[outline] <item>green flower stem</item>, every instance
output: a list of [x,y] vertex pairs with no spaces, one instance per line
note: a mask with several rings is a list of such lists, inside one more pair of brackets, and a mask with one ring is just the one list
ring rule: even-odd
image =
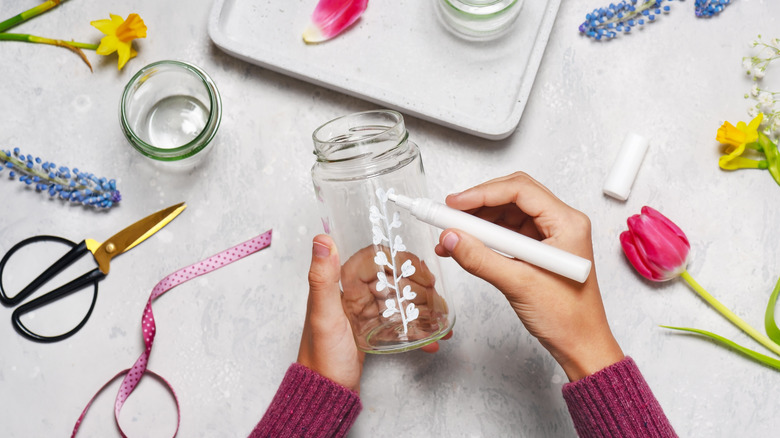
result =
[[686,270],[682,272],[681,276],[694,290],[698,295],[706,301],[714,308],[731,322],[750,336],[755,340],[763,345],[768,349],[778,355],[780,355],[780,346],[767,337],[756,330],[707,292],[703,287],[698,284]]
[[0,22],[0,32],[3,32],[27,20],[43,13],[59,5],[63,0],[50,0],[21,13],[4,21]]
[[25,34],[1,33],[0,31],[0,40],[6,40],[27,42],[32,43],[47,44],[65,48],[75,53],[87,64],[92,72],[92,67],[88,59],[81,49],[97,50],[98,46],[97,44],[92,44],[52,39]]
[[94,44],[71,41],[66,41],[42,37],[26,34],[4,33],[0,33],[0,40],[6,40],[19,41],[33,43],[46,44],[60,46],[67,45],[83,49],[96,50],[99,46],[98,44]]

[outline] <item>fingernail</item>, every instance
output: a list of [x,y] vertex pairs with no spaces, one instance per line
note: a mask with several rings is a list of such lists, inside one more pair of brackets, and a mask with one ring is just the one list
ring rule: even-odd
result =
[[452,232],[448,232],[444,237],[442,241],[444,247],[448,252],[452,253],[459,241],[459,237],[456,233]]
[[317,257],[328,257],[330,254],[330,249],[329,247],[325,245],[315,241],[314,243],[313,241],[313,255]]
[[454,193],[447,195],[446,199],[448,199],[455,198],[460,196],[462,192],[457,192],[459,193]]

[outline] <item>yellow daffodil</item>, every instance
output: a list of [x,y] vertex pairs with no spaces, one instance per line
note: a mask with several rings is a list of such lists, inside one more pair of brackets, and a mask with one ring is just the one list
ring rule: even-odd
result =
[[739,121],[736,127],[727,121],[717,130],[716,140],[727,145],[732,149],[742,147],[744,150],[744,146],[757,141],[758,137],[758,128],[763,118],[763,114],[759,113],[749,124]]
[[100,55],[108,55],[116,51],[118,55],[118,69],[121,69],[130,58],[134,57],[137,53],[132,47],[132,40],[146,37],[147,28],[143,21],[138,14],[133,13],[128,16],[126,20],[119,16],[110,13],[110,19],[92,21],[91,24],[107,36],[102,38],[99,46],[95,52]]
[[719,160],[719,165],[722,169],[729,170],[734,170],[744,168],[766,168],[766,161],[757,161],[741,157],[745,150],[750,144],[753,149],[757,149],[760,147],[756,143],[758,139],[758,129],[763,118],[763,114],[759,113],[748,125],[743,122],[738,122],[736,127],[727,121],[717,130],[716,140],[726,145],[725,151],[727,155],[721,156]]

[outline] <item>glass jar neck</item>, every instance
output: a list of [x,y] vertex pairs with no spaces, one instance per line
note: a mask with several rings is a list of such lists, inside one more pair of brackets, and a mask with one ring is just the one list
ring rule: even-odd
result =
[[313,134],[314,150],[318,163],[348,167],[370,166],[379,162],[390,159],[397,153],[408,147],[408,134],[401,113],[389,110],[378,110],[352,114],[335,119],[319,127]]

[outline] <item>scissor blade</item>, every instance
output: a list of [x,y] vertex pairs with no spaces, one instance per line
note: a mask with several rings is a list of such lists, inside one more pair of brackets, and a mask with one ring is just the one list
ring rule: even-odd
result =
[[109,263],[110,259],[132,248],[142,242],[165,226],[183,211],[186,207],[185,203],[180,203],[152,214],[138,221],[124,229],[105,241],[97,248],[93,252],[101,271],[105,274],[108,273]]
[[127,230],[131,230],[131,228],[137,226],[139,231],[146,229],[146,230],[141,236],[136,238],[131,244],[123,249],[122,252],[124,252],[139,244],[161,229],[180,214],[186,207],[186,203],[180,203],[160,211],[141,220],[132,225],[116,235],[115,237],[120,235]]

